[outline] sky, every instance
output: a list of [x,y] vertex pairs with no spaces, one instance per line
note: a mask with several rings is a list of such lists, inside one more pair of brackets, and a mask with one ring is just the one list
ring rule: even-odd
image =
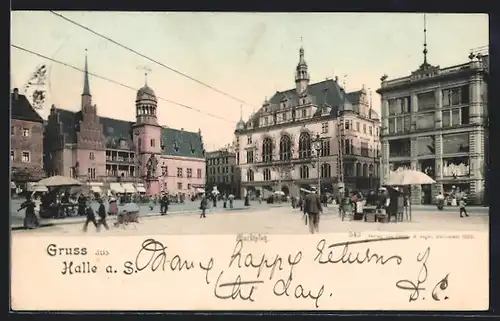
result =
[[[120,82],[135,89],[125,88],[107,81],[91,76],[90,83],[92,98],[100,116],[135,121],[135,91],[145,84],[144,66],[149,69],[147,81],[158,97],[158,116],[160,124],[170,127],[192,131],[201,130],[207,151],[232,143],[234,128],[242,113],[245,120],[277,91],[295,88],[294,73],[299,57],[299,49],[303,45],[312,83],[338,76],[341,81],[345,79],[347,92],[361,89],[363,85],[373,91],[372,98],[374,110],[380,111],[380,98],[374,91],[380,87],[380,77],[386,73],[390,79],[407,76],[423,62],[424,14],[404,13],[209,13],[58,12],[65,16],[142,54],[239,99],[244,103],[228,97],[105,40],[46,11],[13,11],[11,18],[11,43],[46,56],[83,69],[87,49],[89,72]],[[488,16],[484,14],[427,14],[428,63],[445,67],[466,62],[471,49],[489,45]],[[52,104],[63,109],[79,111],[83,82],[83,73],[11,47],[11,88],[22,89],[37,66],[45,63],[48,67],[47,101],[39,114],[46,119]],[[203,111],[198,112],[166,101],[161,98],[176,102]],[[206,114],[218,115],[226,120],[211,117]]]

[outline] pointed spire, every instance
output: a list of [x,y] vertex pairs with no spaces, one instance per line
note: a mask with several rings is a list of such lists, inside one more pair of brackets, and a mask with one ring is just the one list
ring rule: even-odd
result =
[[90,96],[90,88],[89,81],[88,68],[87,53],[87,49],[85,49],[85,60],[84,79],[84,85],[82,95],[85,95]]
[[299,52],[299,64],[305,64],[304,53],[303,43],[303,39],[301,36],[301,46]]
[[243,107],[244,106],[240,105],[240,120],[243,120],[243,116],[242,118],[243,114]]
[[423,28],[424,34],[424,48],[423,52],[424,56],[424,60],[423,64],[424,66],[428,65],[427,58],[427,52],[428,54],[427,45],[427,30],[426,25],[427,27],[426,20],[426,15],[424,12],[424,30]]
[[371,88],[367,89],[369,90],[369,118],[373,117],[372,116],[372,90]]

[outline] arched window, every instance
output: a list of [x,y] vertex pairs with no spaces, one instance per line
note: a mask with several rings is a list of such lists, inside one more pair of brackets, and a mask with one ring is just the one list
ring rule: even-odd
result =
[[363,175],[364,177],[368,177],[368,167],[366,163],[364,164],[363,165]]
[[309,167],[305,165],[304,165],[300,167],[300,178],[303,179],[308,179],[309,177]]
[[266,137],[268,138],[265,138],[262,144],[262,161],[265,162],[272,162],[273,158],[273,143],[271,139],[272,138]]
[[290,160],[292,157],[292,151],[291,140],[289,136],[285,135],[283,135],[280,140],[280,160]]
[[302,132],[299,137],[299,158],[303,159],[306,158],[310,158],[311,156],[311,138],[309,133],[307,132]]
[[251,169],[250,168],[247,172],[247,181],[249,182],[254,181],[254,171]]
[[264,169],[263,172],[263,179],[264,181],[268,181],[271,180],[271,173],[270,169]]
[[355,175],[359,177],[360,176],[362,176],[362,168],[360,163],[356,163],[356,171]]
[[331,177],[331,165],[329,163],[325,163],[321,165],[321,177],[323,178],[327,178]]

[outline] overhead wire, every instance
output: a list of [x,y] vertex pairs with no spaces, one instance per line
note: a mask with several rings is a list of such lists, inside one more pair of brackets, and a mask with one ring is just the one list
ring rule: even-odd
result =
[[[19,50],[39,57],[67,67],[84,73],[85,70],[72,65],[50,57],[46,56],[42,54],[11,43],[11,47]],[[159,96],[155,96],[158,99],[190,110],[204,114],[211,117],[235,124],[236,122],[232,120],[210,113],[201,110],[194,107],[163,98]],[[95,73],[88,72],[88,74],[92,76],[109,82],[131,90],[137,91],[138,89],[132,86],[127,85],[120,82],[100,75]]]
[[50,10],[51,13],[70,23],[79,27],[87,31],[120,47],[146,59],[173,72],[193,81],[225,96],[241,103],[248,106],[253,107],[257,107],[253,105],[248,103],[243,100],[236,97],[228,93],[214,87],[204,82],[186,74],[174,68],[164,64],[121,43],[92,29],[73,20],[61,14],[54,11]]

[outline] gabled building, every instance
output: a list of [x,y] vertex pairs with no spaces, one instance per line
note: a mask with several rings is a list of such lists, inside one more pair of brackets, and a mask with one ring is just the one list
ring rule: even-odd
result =
[[44,178],[43,163],[43,134],[44,122],[42,118],[33,107],[25,95],[20,94],[16,87],[11,94],[11,147],[10,151],[11,171],[11,181],[15,185],[26,189],[30,184]]
[[[371,108],[368,91],[364,88],[354,92],[347,93],[337,80],[330,79],[310,85],[310,78],[303,48],[299,48],[299,60],[295,74],[295,88],[277,92],[263,102],[262,107],[247,120],[238,122],[235,132],[236,160],[241,169],[243,194],[247,191],[263,194],[267,191],[281,190],[286,194],[298,195],[299,187],[309,188],[313,185],[318,185],[318,176],[320,176],[321,192],[333,192],[336,185],[342,183],[350,190],[366,190],[378,184],[379,126],[378,116]],[[318,166],[314,142],[319,134],[320,142],[320,161]]]
[[57,175],[72,176],[88,183],[95,192],[101,193],[108,190],[118,193],[146,193],[150,195],[158,195],[162,190],[174,194],[194,195],[197,188],[205,188],[205,163],[203,141],[200,131],[194,132],[169,128],[158,123],[157,114],[157,99],[155,93],[147,84],[138,91],[136,97],[136,122],[109,118],[98,116],[97,106],[92,104],[88,74],[87,58],[86,57],[84,82],[80,111],[65,110],[52,106],[45,131],[46,169],[49,175]]

